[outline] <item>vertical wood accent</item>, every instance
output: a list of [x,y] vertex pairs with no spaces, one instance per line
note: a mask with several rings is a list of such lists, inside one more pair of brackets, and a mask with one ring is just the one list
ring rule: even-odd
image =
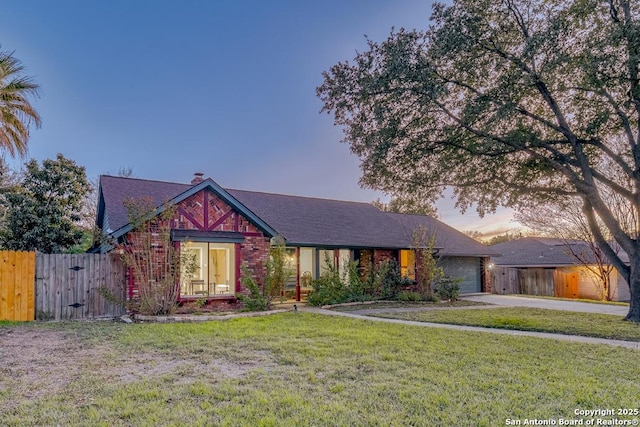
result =
[[0,251],[0,320],[27,321],[35,320],[35,297],[34,293],[35,259],[35,252]]
[[205,229],[209,230],[209,193],[208,191],[204,191],[203,198],[203,225]]

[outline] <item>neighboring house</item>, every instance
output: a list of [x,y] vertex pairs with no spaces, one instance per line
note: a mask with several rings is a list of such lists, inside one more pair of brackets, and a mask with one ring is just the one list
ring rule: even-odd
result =
[[[420,225],[436,236],[437,254],[445,271],[451,276],[461,278],[461,292],[491,291],[484,269],[494,251],[431,217],[383,212],[370,204],[238,190],[224,189],[210,179],[202,179],[202,174],[197,174],[191,184],[184,184],[102,175],[100,179],[97,224],[107,236],[121,243],[132,228],[125,203],[129,199],[149,199],[160,209],[166,204],[176,206],[176,213],[171,223],[171,240],[196,254],[199,267],[195,276],[180,284],[180,298],[231,299],[243,291],[240,283],[241,265],[245,264],[259,276],[268,257],[271,239],[277,236],[284,238],[289,263],[295,273],[288,286],[299,300],[301,293],[311,289],[311,281],[323,273],[327,261],[343,270],[348,260],[358,261],[360,269],[367,269],[385,259],[397,259],[404,275],[415,276],[415,256],[412,250],[414,230]],[[130,284],[130,296],[135,293],[135,284]],[[106,251],[111,249],[105,246],[94,250]]]
[[[586,265],[594,269],[596,262],[594,255],[588,244],[582,241],[566,241],[561,239],[528,237],[505,242],[490,247],[502,256],[491,259],[491,272],[494,293],[503,294],[524,294],[572,298],[599,299],[598,290],[598,280]],[[629,288],[625,280],[612,267],[609,296],[612,301],[628,301],[630,297]],[[574,254],[578,254],[585,263],[581,262]]]

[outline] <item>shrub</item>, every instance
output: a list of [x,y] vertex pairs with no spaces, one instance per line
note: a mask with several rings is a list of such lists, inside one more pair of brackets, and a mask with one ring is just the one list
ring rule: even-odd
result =
[[288,263],[287,256],[287,251],[284,239],[280,236],[276,236],[272,241],[269,251],[269,257],[266,264],[266,270],[264,295],[268,298],[270,304],[275,299],[284,297],[284,288],[285,284],[295,273],[295,269]]
[[198,267],[194,257],[187,252],[181,252],[179,247],[174,246],[171,236],[171,221],[176,212],[176,207],[165,204],[162,212],[158,215],[155,206],[155,202],[149,198],[125,200],[124,204],[128,212],[129,222],[133,225],[133,229],[126,236],[126,241],[115,246],[119,251],[124,265],[129,269],[138,288],[138,297],[129,303],[130,310],[139,313],[153,315],[172,314],[178,306],[179,284],[182,278],[188,277],[196,271]]
[[365,294],[365,288],[364,283],[360,280],[357,262],[349,261],[345,270],[341,276],[339,268],[335,267],[330,259],[325,259],[325,271],[322,276],[311,283],[313,290],[307,297],[308,304],[316,306],[338,304],[346,302],[363,301],[372,298]]
[[461,280],[460,278],[453,278],[446,276],[441,278],[436,282],[434,286],[434,290],[441,299],[445,299],[451,301],[457,300],[460,292],[460,288],[459,284]]
[[422,300],[422,297],[420,293],[412,291],[402,291],[398,293],[397,299],[398,301],[407,302],[418,302]]
[[[398,262],[392,259],[383,261],[377,265],[371,273],[363,281],[360,275],[357,262],[349,261],[347,267],[341,275],[339,269],[333,265],[329,258],[325,262],[325,271],[323,275],[312,282],[313,291],[307,298],[308,304],[317,306],[338,304],[348,302],[375,300],[397,300],[403,289],[413,284],[411,279],[401,276]],[[424,296],[418,295],[418,299],[414,296],[405,295],[404,297],[416,301],[422,300]]]
[[249,295],[238,295],[238,299],[245,304],[245,311],[266,311],[269,307],[269,298],[263,295],[257,283],[250,270],[243,264],[241,267],[242,272],[242,276],[240,280],[241,284],[249,290]]
[[412,280],[401,275],[399,265],[395,259],[381,261],[374,269],[373,273],[369,279],[370,285],[368,290],[371,296],[377,299],[392,300],[396,299],[403,288],[412,285]]

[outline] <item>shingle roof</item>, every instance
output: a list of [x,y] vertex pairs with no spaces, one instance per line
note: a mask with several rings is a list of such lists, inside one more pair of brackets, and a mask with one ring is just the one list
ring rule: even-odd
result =
[[[442,255],[473,256],[491,256],[497,253],[460,232],[429,216],[399,214],[380,211],[371,204],[354,202],[286,195],[240,190],[224,189],[230,195],[283,236],[289,244],[300,245],[340,247],[387,248],[408,248],[412,246],[412,234],[419,224],[436,234],[436,245]],[[159,205],[191,189],[193,185],[107,176],[102,176],[100,182],[100,192],[104,202],[104,210],[108,229],[114,231],[128,224],[127,213],[122,203],[128,198],[150,197]]]
[[[562,239],[529,237],[510,241],[490,246],[494,250],[503,256],[491,260],[496,266],[513,267],[543,267],[566,266],[579,264],[579,261],[572,255],[572,251],[580,256],[584,256],[586,260],[595,263],[593,253],[587,244],[582,241],[566,241]],[[571,245],[570,249],[567,245]]]
[[105,175],[100,177],[100,199],[99,203],[104,202],[104,212],[98,212],[97,223],[106,232],[112,232],[128,224],[129,220],[127,210],[125,206],[125,201],[130,198],[139,199],[146,197],[150,198],[153,202],[155,206],[159,206],[176,196],[193,187],[193,185],[140,179],[117,177]]
[[403,242],[411,244],[413,232],[420,226],[424,227],[436,236],[436,247],[444,248],[439,252],[443,255],[456,256],[500,256],[500,254],[491,248],[476,241],[463,233],[432,217],[423,215],[417,215],[393,213],[383,213],[386,215],[395,217],[395,219],[401,226],[394,231],[396,236],[402,235]]

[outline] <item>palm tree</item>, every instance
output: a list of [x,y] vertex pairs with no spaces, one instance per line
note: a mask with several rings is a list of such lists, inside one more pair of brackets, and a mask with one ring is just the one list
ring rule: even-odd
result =
[[22,75],[24,68],[20,60],[14,57],[12,52],[6,52],[0,51],[0,149],[8,150],[11,156],[18,154],[23,157],[26,153],[29,134],[29,127],[33,122],[37,128],[41,126],[41,119],[39,115],[28,101],[27,96],[38,96],[39,85],[33,82],[30,77]]

